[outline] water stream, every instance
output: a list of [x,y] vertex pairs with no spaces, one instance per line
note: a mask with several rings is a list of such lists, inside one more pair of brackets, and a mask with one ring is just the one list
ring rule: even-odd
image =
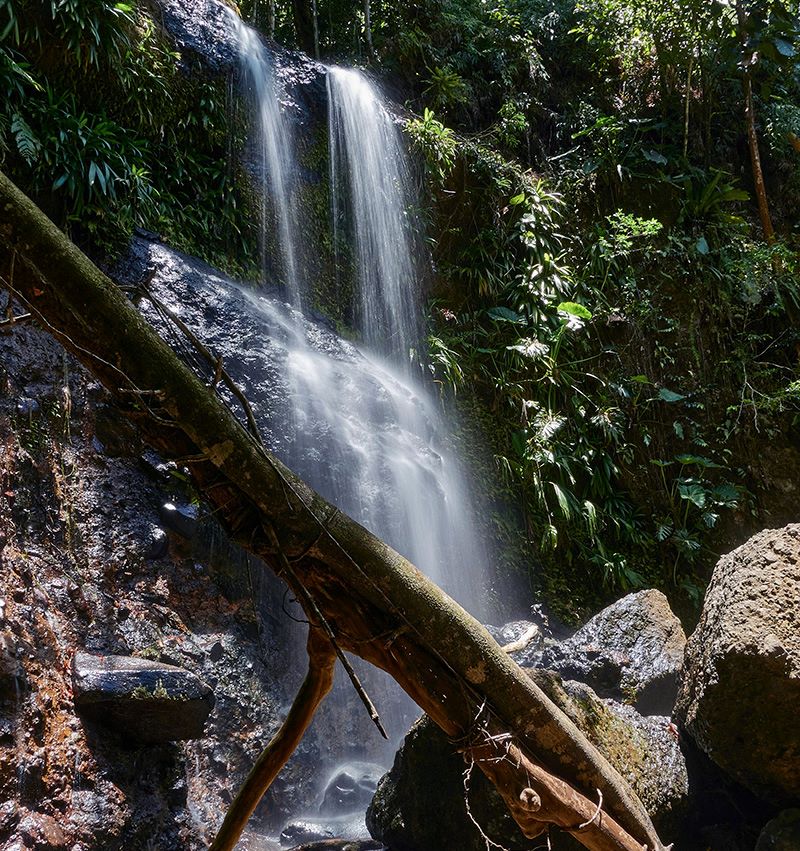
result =
[[411,216],[413,194],[409,173],[408,161],[400,131],[382,103],[377,89],[362,73],[354,69],[329,67],[327,77],[329,112],[329,167],[334,244],[338,246],[342,229],[353,244],[356,261],[356,274],[359,285],[359,328],[370,350],[386,353],[397,364],[408,358],[408,348],[417,345],[421,330],[419,246]]
[[[300,305],[301,287],[298,277],[299,244],[295,214],[294,191],[297,172],[291,126],[285,119],[280,109],[273,58],[256,31],[249,27],[231,9],[230,14],[239,47],[242,89],[249,103],[252,117],[251,142],[253,165],[260,186],[261,216],[260,242],[261,250],[261,265],[265,281],[277,279],[282,280],[293,304]],[[277,227],[279,240],[270,239],[274,223]]]

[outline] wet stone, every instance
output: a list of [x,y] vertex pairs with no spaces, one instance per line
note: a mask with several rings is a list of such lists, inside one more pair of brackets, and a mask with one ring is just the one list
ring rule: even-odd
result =
[[39,411],[40,407],[39,403],[34,399],[22,397],[18,400],[16,406],[16,413],[22,416],[28,416]]
[[194,674],[182,668],[128,656],[97,656],[85,653],[76,653],[73,664],[73,690],[76,707],[82,716],[114,730],[127,742],[140,745],[165,743],[176,740],[202,738],[204,724],[214,704],[214,696],[211,688]]
[[334,839],[334,833],[330,828],[323,824],[313,821],[299,820],[291,823],[281,832],[280,839],[281,845],[285,847],[291,847],[303,843],[317,842],[321,840],[330,839]]
[[800,847],[800,809],[794,808],[782,812],[768,823],[761,833],[757,842],[755,851],[797,851]]
[[162,505],[160,509],[160,518],[166,527],[187,540],[193,539],[197,531],[198,523],[198,514],[196,506],[190,505],[176,505],[170,501]]
[[379,781],[386,771],[376,764],[363,762],[354,762],[343,765],[329,781],[324,792],[320,812],[326,814],[348,813],[365,810],[374,796]]
[[51,816],[36,812],[30,812],[22,817],[17,827],[17,831],[22,839],[36,848],[45,848],[53,850],[67,848],[70,844],[64,832],[57,821]]

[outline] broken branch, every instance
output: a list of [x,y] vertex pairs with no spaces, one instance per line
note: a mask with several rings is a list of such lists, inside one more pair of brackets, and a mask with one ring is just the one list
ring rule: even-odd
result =
[[328,639],[319,629],[312,626],[309,630],[307,646],[308,658],[308,671],[283,724],[258,758],[233,801],[211,846],[209,851],[232,851],[255,808],[300,742],[312,720],[317,709],[332,687],[337,653]]

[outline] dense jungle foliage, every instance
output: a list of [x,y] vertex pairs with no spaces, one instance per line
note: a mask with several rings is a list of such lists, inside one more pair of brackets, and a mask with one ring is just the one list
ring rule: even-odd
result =
[[[800,421],[798,234],[800,203],[800,70],[797,3],[751,0],[422,0],[418,3],[366,0],[359,6],[339,0],[248,0],[241,13],[284,45],[303,47],[327,60],[366,64],[409,109],[407,135],[421,162],[422,202],[436,275],[430,305],[429,365],[434,378],[488,440],[504,483],[491,491],[509,562],[537,564],[532,577],[565,616],[622,590],[657,584],[688,608],[698,601],[716,553],[762,526],[785,522],[790,501],[769,488],[775,468],[791,478],[784,449],[795,449]],[[97,255],[118,250],[135,225],[159,232],[174,244],[243,277],[253,274],[257,240],[236,150],[244,133],[228,81],[188,74],[146,2],[97,0],[0,0],[0,152],[3,167],[78,241]]]

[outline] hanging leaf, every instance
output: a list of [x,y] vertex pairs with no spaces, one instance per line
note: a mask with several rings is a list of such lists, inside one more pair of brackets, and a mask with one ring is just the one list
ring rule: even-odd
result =
[[665,542],[672,534],[673,530],[672,522],[668,520],[662,520],[657,523],[655,536],[658,542]]
[[14,113],[11,124],[11,131],[15,138],[18,151],[29,166],[38,158],[41,145],[33,132],[21,115]]
[[650,463],[660,468],[665,468],[671,466],[673,462],[671,461],[666,461],[658,459],[650,459]]
[[710,250],[707,241],[704,236],[700,236],[696,242],[695,247],[698,252],[703,255],[708,255]]
[[683,465],[695,465],[703,468],[712,469],[722,469],[722,465],[702,456],[698,456],[693,454],[683,454],[676,456],[676,460]]
[[680,402],[687,398],[686,396],[672,391],[666,388],[661,388],[658,395],[661,400],[670,403]]
[[740,494],[739,490],[731,484],[725,483],[716,486],[712,491],[711,496],[712,500],[717,504],[723,507],[730,508],[735,508],[739,505]]
[[697,483],[686,480],[687,481],[679,481],[678,486],[678,492],[681,498],[691,502],[700,509],[704,508],[706,504],[706,492],[704,488]]
[[657,151],[652,149],[643,149],[642,154],[646,160],[661,165],[665,165],[668,163],[668,159],[664,155]]

